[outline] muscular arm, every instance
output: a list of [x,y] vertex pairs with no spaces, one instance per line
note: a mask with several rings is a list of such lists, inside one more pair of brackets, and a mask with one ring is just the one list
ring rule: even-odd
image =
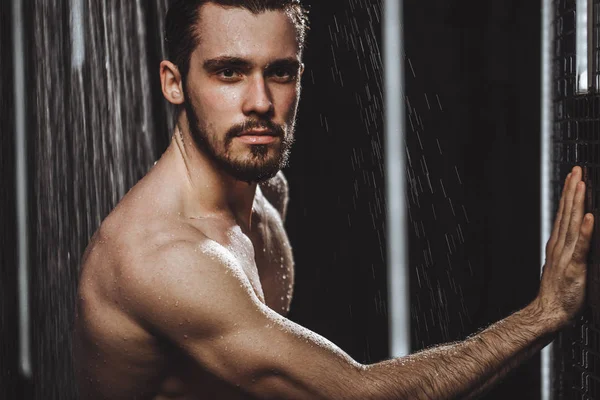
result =
[[485,390],[513,367],[546,344],[554,333],[578,313],[583,303],[585,279],[585,261],[594,220],[588,219],[582,225],[583,193],[572,184],[561,202],[559,213],[547,251],[547,260],[539,296],[531,305],[463,342],[438,347],[406,357],[366,366],[359,364],[332,343],[275,313],[259,301],[236,258],[217,243],[205,239],[200,245],[188,242],[175,243],[159,250],[147,259],[152,268],[135,265],[132,274],[137,279],[129,279],[124,289],[127,310],[151,330],[172,341],[200,365],[218,377],[260,398],[269,399],[426,399],[471,398]]

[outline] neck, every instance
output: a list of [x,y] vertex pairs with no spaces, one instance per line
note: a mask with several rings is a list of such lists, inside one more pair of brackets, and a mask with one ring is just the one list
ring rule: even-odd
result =
[[251,228],[252,211],[257,187],[256,183],[249,184],[235,179],[218,168],[213,161],[198,148],[186,127],[186,123],[180,123],[175,129],[171,143],[166,153],[178,166],[178,174],[184,177],[183,211],[188,217],[214,216],[234,219],[243,231]]

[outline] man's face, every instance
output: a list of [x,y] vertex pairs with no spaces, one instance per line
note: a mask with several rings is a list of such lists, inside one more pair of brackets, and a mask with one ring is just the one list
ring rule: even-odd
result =
[[294,138],[294,126],[300,91],[300,50],[295,26],[284,11],[269,11],[256,15],[242,8],[225,8],[209,3],[202,7],[199,25],[200,41],[191,58],[189,73],[184,81],[185,107],[191,134],[199,148],[221,168],[236,179],[248,182],[260,182],[272,177],[286,165]]

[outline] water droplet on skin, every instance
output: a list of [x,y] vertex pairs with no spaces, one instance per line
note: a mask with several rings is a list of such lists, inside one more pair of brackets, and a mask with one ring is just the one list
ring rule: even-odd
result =
[[188,335],[184,335],[184,339],[188,339]]

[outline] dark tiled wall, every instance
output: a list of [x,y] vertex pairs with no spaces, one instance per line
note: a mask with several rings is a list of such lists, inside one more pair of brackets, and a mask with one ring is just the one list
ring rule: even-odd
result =
[[[598,210],[598,191],[600,184],[600,95],[598,95],[600,66],[598,59],[600,53],[598,35],[600,31],[600,1],[594,0],[590,15],[593,20],[593,34],[592,89],[587,93],[578,93],[576,89],[576,53],[575,34],[576,5],[574,0],[559,0],[554,2],[555,12],[554,28],[555,32],[554,53],[554,146],[553,193],[554,209],[557,209],[565,176],[575,164],[584,167],[584,175],[588,190],[586,202],[586,212],[593,211],[596,217],[596,238],[599,227]],[[600,269],[600,249],[595,238],[591,251],[588,275],[588,291],[587,308],[583,316],[573,324],[571,328],[561,333],[556,341],[554,366],[555,370],[554,389],[559,400],[584,400],[600,398]]]

